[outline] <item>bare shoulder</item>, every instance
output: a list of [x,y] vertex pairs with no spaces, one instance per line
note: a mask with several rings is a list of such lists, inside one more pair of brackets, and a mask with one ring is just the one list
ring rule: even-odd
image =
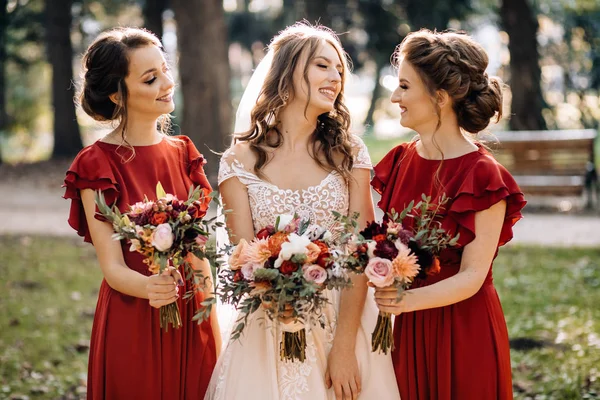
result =
[[246,141],[241,141],[234,144],[223,154],[223,158],[229,161],[237,160],[247,169],[251,169],[254,164],[256,160],[256,156],[250,145],[250,143]]

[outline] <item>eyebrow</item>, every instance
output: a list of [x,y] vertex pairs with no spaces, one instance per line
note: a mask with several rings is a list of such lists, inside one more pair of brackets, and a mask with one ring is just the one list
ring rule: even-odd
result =
[[410,83],[409,81],[403,78],[402,78],[398,81],[401,83],[405,82],[406,83]]
[[[142,77],[147,74],[151,72],[154,72],[158,70],[156,68],[153,68],[149,69],[139,76]],[[163,67],[166,63],[167,62],[162,62],[164,63],[160,66]]]
[[[324,60],[329,63],[332,63],[332,61],[328,58],[324,56],[316,56],[315,59],[320,58]],[[343,66],[339,63],[335,66],[338,67],[343,68]]]

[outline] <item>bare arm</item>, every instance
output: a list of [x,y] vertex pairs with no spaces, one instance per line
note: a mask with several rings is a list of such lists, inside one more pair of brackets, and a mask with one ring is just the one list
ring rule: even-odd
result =
[[460,302],[473,296],[480,290],[487,275],[499,241],[502,226],[506,211],[506,201],[502,200],[488,209],[475,213],[475,227],[476,237],[472,242],[465,246],[459,271],[456,275],[429,286],[409,290],[399,303],[391,302],[390,299],[395,299],[395,290],[376,289],[376,299],[380,310],[394,314],[446,306]]
[[[191,258],[193,268],[200,271],[205,279],[204,280],[204,284],[202,288],[204,294],[204,298],[214,297],[213,288],[214,290],[214,284],[212,279],[211,268],[207,259],[200,259],[192,255]],[[222,345],[222,339],[217,314],[217,308],[215,304],[211,310],[209,319],[215,342],[217,353],[217,357],[219,356]]]
[[112,239],[113,230],[110,224],[96,219],[95,212],[94,191],[90,189],[85,189],[80,192],[85,212],[86,219],[100,266],[102,272],[106,281],[111,288],[127,295],[150,300],[150,305],[157,307],[171,303],[178,298],[175,280],[182,279],[178,272],[169,272],[173,275],[147,277],[131,269],[125,264],[120,243]]
[[[361,390],[361,385],[357,361],[355,354],[355,349],[357,334],[359,328],[367,290],[367,280],[364,274],[352,276],[353,287],[345,290],[341,294],[339,316],[332,349],[329,358],[329,371],[330,379],[326,379],[328,385],[333,384],[336,398],[355,398]],[[350,195],[350,204],[349,211],[351,216],[354,212],[359,212],[359,227],[365,227],[368,221],[373,221],[375,217],[370,185],[370,170],[361,168],[353,171],[353,179],[350,183],[349,191]]]
[[230,210],[226,217],[226,224],[230,232],[230,239],[232,243],[236,244],[240,239],[244,239],[249,242],[255,237],[250,206],[248,196],[247,189],[245,185],[241,183],[237,177],[233,177],[223,181],[219,187],[223,202],[223,206],[224,210]]

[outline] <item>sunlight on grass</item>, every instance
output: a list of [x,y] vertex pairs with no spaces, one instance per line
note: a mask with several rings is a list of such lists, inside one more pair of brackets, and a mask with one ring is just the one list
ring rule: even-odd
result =
[[[18,398],[23,399],[85,398],[87,357],[92,320],[101,276],[92,247],[76,239],[0,236],[0,273],[3,278],[0,296],[0,399]],[[494,268],[494,278],[505,312],[511,340],[515,399],[599,399],[600,382],[600,250],[535,248],[513,246],[501,250]]]
[[391,150],[395,147],[402,143],[409,141],[413,136],[403,136],[395,138],[383,139],[377,139],[373,134],[363,136],[362,138],[368,148],[369,152],[373,165],[375,165]]

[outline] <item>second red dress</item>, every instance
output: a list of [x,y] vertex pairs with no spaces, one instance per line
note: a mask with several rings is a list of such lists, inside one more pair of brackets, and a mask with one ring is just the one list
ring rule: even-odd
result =
[[[204,297],[199,293],[191,300],[178,300],[184,327],[163,332],[159,326],[159,310],[150,306],[148,300],[123,294],[113,289],[103,280],[100,287],[90,346],[87,400],[106,399],[139,399],[150,400],[203,399],[216,361],[216,347],[211,326],[208,321],[198,324],[191,319]],[[150,199],[156,199],[156,185],[159,180],[166,191],[186,200],[191,185],[210,188],[202,167],[204,160],[191,141],[182,136],[175,139],[165,138],[158,144],[147,146],[135,146],[135,158],[125,162],[132,153],[126,148],[98,141],[82,150],[73,162],[65,178],[66,198],[72,200],[69,223],[87,242],[91,240],[79,191],[87,188],[104,192],[108,205],[115,201],[121,211],[128,211],[128,206],[143,200],[145,195]],[[128,267],[144,275],[151,275],[140,253],[129,251],[129,245],[122,240],[123,256]],[[185,287],[180,289],[180,295],[186,291]]]
[[[394,331],[394,349],[392,355],[397,380],[402,400],[477,400],[512,399],[512,387],[509,340],[505,321],[499,298],[493,285],[492,266],[480,290],[470,298],[452,305],[402,314],[396,317]],[[503,199],[508,203],[498,246],[505,245],[512,237],[512,227],[521,217],[520,211],[525,204],[523,195],[511,175],[481,146],[475,151],[457,158],[442,161],[425,159],[416,152],[416,141],[398,146],[387,154],[376,167],[372,185],[382,196],[379,206],[383,211],[402,210],[413,200],[417,203],[423,193],[435,200],[444,192],[450,199],[442,216],[442,227],[454,234],[460,233],[459,245],[440,254],[441,273],[423,280],[417,279],[413,284],[413,288],[430,285],[454,275],[459,271],[463,248],[475,238],[475,213],[486,209]]]

